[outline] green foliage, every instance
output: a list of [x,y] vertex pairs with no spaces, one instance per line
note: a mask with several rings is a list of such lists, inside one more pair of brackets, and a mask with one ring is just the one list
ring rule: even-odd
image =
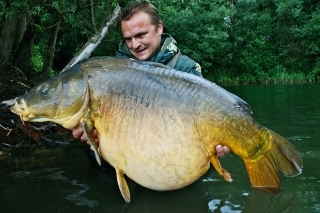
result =
[[[64,67],[70,60],[83,46],[89,39],[93,35],[103,26],[105,25],[105,19],[112,14],[114,7],[113,5],[117,5],[115,0],[111,1],[98,0],[94,0],[93,8],[91,8],[91,1],[85,0],[81,0],[79,5],[75,2],[65,1],[60,1],[55,3],[55,7],[60,11],[64,11],[64,19],[67,22],[63,22],[60,28],[60,32],[57,39],[56,52],[53,64],[53,68],[56,70],[62,70]],[[108,52],[110,46],[115,47],[114,46],[119,42],[119,37],[115,43],[114,40],[111,35],[111,38],[112,44],[110,45],[110,35],[114,34],[109,32],[107,44],[101,43],[98,49],[93,55],[97,55],[97,52]],[[46,42],[44,39],[39,42]]]
[[319,81],[320,79],[320,63],[318,64],[316,64],[311,71],[311,72],[308,73],[307,78],[310,81]]
[[312,2],[308,3],[297,0],[290,0],[285,2],[277,0],[258,1],[252,0],[242,1],[190,1],[190,7],[182,3],[184,1],[175,1],[175,4],[170,1],[166,1],[166,6],[160,5],[165,25],[169,31],[176,39],[183,53],[193,58],[201,64],[204,76],[211,80],[224,83],[254,83],[287,82],[310,81],[312,74],[308,75],[311,69],[320,59],[319,51],[320,47],[320,18],[319,3]]
[[[173,6],[162,7],[161,13],[163,16],[165,27],[168,31],[177,41],[182,53],[190,57],[199,62],[205,75],[214,77],[216,69],[222,65],[228,64],[232,59],[231,50],[232,46],[228,41],[229,36],[228,33],[228,28],[230,28],[230,18],[233,12],[232,8],[225,7],[214,1],[210,3],[206,2],[200,2],[192,1],[192,7],[181,8]],[[172,14],[176,14],[173,17]]]
[[[309,1],[289,0],[285,1],[275,0],[258,1],[254,0],[231,1],[219,0],[214,1],[204,0],[167,0],[159,1],[153,0],[152,3],[159,9],[164,23],[165,31],[171,34],[177,41],[182,53],[192,58],[201,64],[204,77],[220,83],[261,83],[284,82],[313,81],[319,80],[320,65],[320,1]],[[34,44],[32,60],[35,71],[40,71],[43,62],[50,30],[54,23],[56,11],[63,15],[63,19],[57,39],[56,50],[53,66],[53,70],[61,70],[77,52],[104,23],[106,16],[111,14],[117,3],[124,7],[134,0],[93,0],[93,9],[90,0],[48,0],[40,1],[14,0],[11,5],[4,1],[0,1],[0,18],[11,17],[27,12],[29,20],[33,21],[37,31],[37,37]],[[93,55],[113,55],[117,49],[121,34],[119,22],[110,31],[98,48],[94,51]]]
[[40,46],[33,46],[32,63],[33,63],[35,72],[37,72],[37,73],[42,71],[43,64],[44,62],[44,58],[43,53],[44,52],[40,51]]

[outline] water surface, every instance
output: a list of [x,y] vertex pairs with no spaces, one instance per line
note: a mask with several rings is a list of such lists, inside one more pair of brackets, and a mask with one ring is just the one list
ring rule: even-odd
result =
[[281,213],[320,212],[320,171],[319,167],[320,157],[320,149],[319,145],[320,137],[320,84],[298,84],[294,85],[260,85],[230,86],[225,88],[242,98],[250,104],[253,110],[253,117],[262,125],[277,132],[291,141],[303,157],[304,163],[303,173],[295,177],[280,177],[282,188],[281,192],[275,195],[262,192],[251,187],[244,165],[238,157],[231,154],[221,160],[222,166],[230,172],[234,181],[230,183],[224,181],[212,168],[196,182],[182,189],[173,191],[159,192],[144,188],[127,179],[131,193],[131,204],[126,204],[123,199],[118,188],[114,171],[111,167],[104,170],[98,169],[90,164],[84,152],[86,145],[77,141],[72,143],[68,146],[54,147],[44,147],[40,149],[26,149],[14,151],[10,161],[5,163],[0,163],[0,212],[48,212],[72,212],[147,213],[174,213],[178,212],[191,213],[213,212],[220,213],[251,213],[264,212]]

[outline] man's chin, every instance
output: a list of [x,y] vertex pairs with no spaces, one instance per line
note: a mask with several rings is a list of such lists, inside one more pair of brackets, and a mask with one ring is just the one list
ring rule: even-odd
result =
[[135,57],[139,60],[144,61],[148,59],[149,59],[149,55],[143,54],[140,55],[136,54],[135,53]]
[[149,59],[150,59],[150,55],[148,54],[134,54],[134,55],[138,60],[145,61]]

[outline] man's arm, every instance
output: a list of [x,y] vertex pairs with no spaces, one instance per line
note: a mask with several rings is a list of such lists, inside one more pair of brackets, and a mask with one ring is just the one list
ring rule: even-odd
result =
[[196,75],[202,77],[203,77],[201,71],[201,67],[199,64],[189,57],[180,53],[177,61],[172,68],[173,68],[180,71],[185,72]]
[[194,66],[193,67],[190,71],[189,73],[192,74],[202,77],[203,77],[201,72],[201,68],[199,64],[195,62]]

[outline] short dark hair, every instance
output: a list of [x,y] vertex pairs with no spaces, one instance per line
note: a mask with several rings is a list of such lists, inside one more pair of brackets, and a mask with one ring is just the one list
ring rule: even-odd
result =
[[150,16],[151,22],[152,25],[157,26],[160,21],[161,21],[161,17],[157,9],[154,5],[149,2],[145,1],[141,1],[139,2],[135,2],[126,7],[122,12],[120,17],[121,21],[126,21],[131,19],[133,15],[137,13],[142,11],[146,13]]

